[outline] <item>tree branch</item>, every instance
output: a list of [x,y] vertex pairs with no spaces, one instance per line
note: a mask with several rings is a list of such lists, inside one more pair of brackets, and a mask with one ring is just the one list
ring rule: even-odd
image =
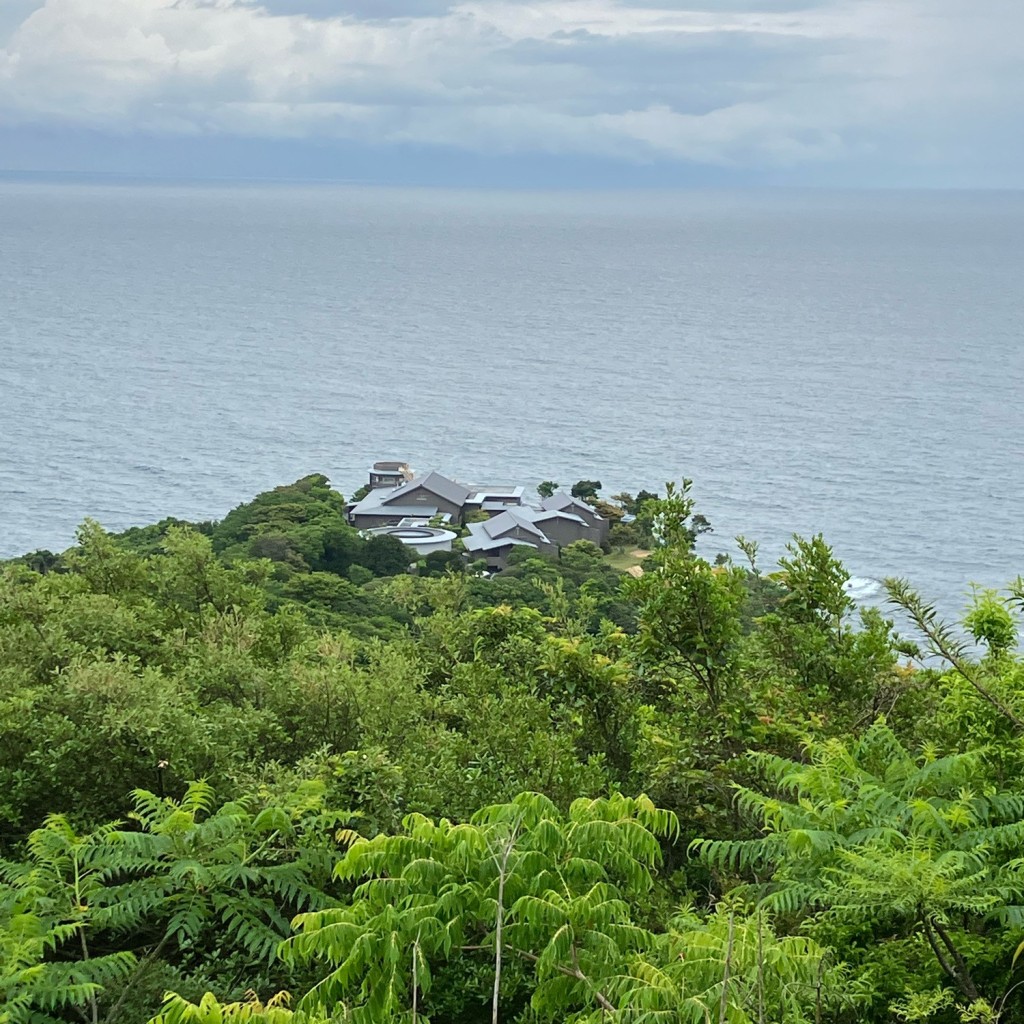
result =
[[735,918],[733,913],[730,913],[727,943],[719,1011],[719,1024],[725,1024],[727,1015],[727,1003],[730,980],[731,963],[733,951]]
[[515,845],[521,820],[520,816],[513,825],[506,842],[501,851],[501,860],[495,855],[499,874],[496,913],[495,942],[495,973],[492,1000],[492,1024],[498,1024],[500,991],[502,964],[502,946],[504,919],[504,892],[509,860]]
[[973,983],[970,987],[974,992],[969,991],[954,967],[945,956],[939,946],[932,928],[932,924],[927,917],[921,917],[922,922],[927,940],[942,969],[954,982],[963,994],[973,1000],[977,999],[977,992],[973,988]]
[[937,654],[949,663],[959,675],[973,687],[979,695],[1013,723],[1018,731],[1024,731],[1024,720],[1007,705],[978,681],[977,677],[968,667],[963,646],[953,637],[950,628],[937,619],[934,609],[926,604],[919,595],[902,579],[887,578],[884,582],[891,603],[896,605],[910,617],[916,627],[928,640],[933,653]]
[[106,1024],[116,1024],[117,1017],[131,991],[134,981],[138,978],[149,963],[156,959],[165,947],[170,937],[170,933],[165,933],[158,944],[138,964],[130,979],[125,982],[123,989],[118,999],[105,1017]]
[[418,1024],[418,970],[419,934],[413,945],[412,964],[412,1024]]
[[[575,947],[573,947],[574,966],[555,964],[550,965],[556,972],[583,982],[588,986],[602,1010],[612,1013],[617,1013],[616,1008],[582,971],[579,967]],[[540,956],[531,952],[508,946],[508,951],[533,963],[540,962]],[[459,947],[463,952],[484,951],[490,951],[492,947],[488,945],[466,945]]]
[[933,919],[932,925],[941,940],[953,958],[964,994],[974,1002],[981,997],[974,983],[968,967],[946,931],[938,921]]

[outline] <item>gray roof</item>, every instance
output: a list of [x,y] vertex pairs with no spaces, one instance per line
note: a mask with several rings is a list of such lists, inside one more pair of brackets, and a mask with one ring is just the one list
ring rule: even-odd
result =
[[480,524],[488,535],[492,537],[498,537],[518,527],[523,529],[537,537],[539,541],[544,542],[548,541],[542,530],[538,527],[528,518],[520,514],[520,510],[509,509]]
[[598,518],[602,518],[596,509],[577,498],[563,492],[559,492],[542,500],[541,507],[548,511],[570,511],[574,509],[584,510],[591,515]]
[[522,485],[512,486],[503,486],[493,485],[488,487],[476,486],[471,488],[470,500],[474,503],[505,499],[513,499],[520,503],[526,488]]
[[469,496],[471,492],[469,488],[440,474],[435,471],[431,471],[422,477],[416,478],[397,488],[382,500],[386,502],[401,498],[415,489],[422,488],[448,501],[461,507]]
[[531,518],[534,523],[541,523],[549,521],[553,519],[561,519],[568,520],[588,528],[592,528],[586,521],[579,516],[566,511],[556,510],[543,511],[531,509],[532,514]]
[[369,490],[367,494],[349,509],[349,514],[366,514],[373,510],[377,510],[384,498],[394,493],[395,488],[379,488]]
[[507,537],[491,538],[481,532],[463,538],[463,545],[468,552],[486,551],[497,550],[509,546],[519,546],[536,547],[529,542]]
[[350,510],[350,517],[368,516],[413,517],[420,519],[429,519],[438,513],[438,509],[434,507],[428,507],[416,505],[405,506],[401,505],[380,505],[379,503],[367,504],[362,501]]
[[499,500],[484,500],[481,505],[481,509],[484,511],[500,512],[508,508],[512,508],[518,510],[524,507],[520,504]]

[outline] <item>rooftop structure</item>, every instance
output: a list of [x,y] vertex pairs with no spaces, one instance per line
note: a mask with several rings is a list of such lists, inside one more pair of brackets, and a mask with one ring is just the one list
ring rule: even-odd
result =
[[391,488],[400,486],[413,478],[412,471],[407,463],[398,461],[378,461],[373,464],[369,471],[369,485],[371,489],[386,487]]
[[432,471],[422,477],[411,479],[406,483],[398,488],[389,496],[388,501],[399,501],[408,496],[414,496],[414,500],[419,500],[419,494],[424,493],[441,498],[453,504],[463,506],[471,493],[471,489],[434,471]]
[[364,531],[368,535],[390,535],[421,555],[426,555],[436,551],[451,551],[453,542],[457,535],[451,531],[419,525],[396,525],[376,528]]
[[466,502],[467,505],[486,510],[500,510],[506,507],[519,506],[524,504],[525,487],[521,486],[490,486],[486,488],[473,488]]

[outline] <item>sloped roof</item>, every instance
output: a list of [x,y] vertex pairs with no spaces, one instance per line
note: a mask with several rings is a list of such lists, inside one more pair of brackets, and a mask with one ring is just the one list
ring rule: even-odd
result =
[[509,509],[480,524],[488,535],[492,537],[498,537],[518,527],[536,536],[539,541],[544,542],[548,540],[541,529],[525,516],[519,514],[519,510]]
[[576,498],[561,491],[542,500],[541,507],[548,511],[566,511],[576,508],[582,510],[597,518],[602,518],[595,508]]
[[588,528],[592,528],[583,518],[570,512],[558,510],[550,510],[546,511],[538,510],[529,510],[532,512],[531,519],[533,523],[541,523],[557,519],[561,519],[570,521]]
[[372,511],[378,510],[383,500],[394,493],[395,488],[379,488],[369,490],[366,495],[348,509],[350,514],[368,514]]
[[414,490],[422,488],[448,501],[461,507],[469,496],[471,492],[469,488],[440,474],[435,471],[431,471],[422,477],[416,478],[397,488],[386,497],[382,499],[382,503],[387,504],[400,499]]
[[463,538],[463,545],[468,552],[472,552],[498,550],[508,546],[524,546],[532,548],[536,546],[524,540],[506,537],[491,538],[481,533]]

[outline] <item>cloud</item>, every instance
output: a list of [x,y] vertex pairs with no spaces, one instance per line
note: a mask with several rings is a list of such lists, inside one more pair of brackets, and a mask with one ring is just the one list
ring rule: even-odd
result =
[[273,15],[302,15],[322,19],[344,16],[353,16],[367,20],[384,20],[443,15],[452,8],[454,0],[245,0]]
[[961,167],[979,174],[978,148],[991,147],[989,165],[1018,174],[1024,75],[1016,41],[1024,27],[1024,6],[1015,0],[709,0],[702,5],[661,0],[283,0],[4,0],[0,21],[0,125],[188,137],[337,140],[374,146],[425,145],[481,154],[567,154],[642,163],[669,161],[773,170],[848,165],[882,180],[892,167],[917,168],[922,181]]

